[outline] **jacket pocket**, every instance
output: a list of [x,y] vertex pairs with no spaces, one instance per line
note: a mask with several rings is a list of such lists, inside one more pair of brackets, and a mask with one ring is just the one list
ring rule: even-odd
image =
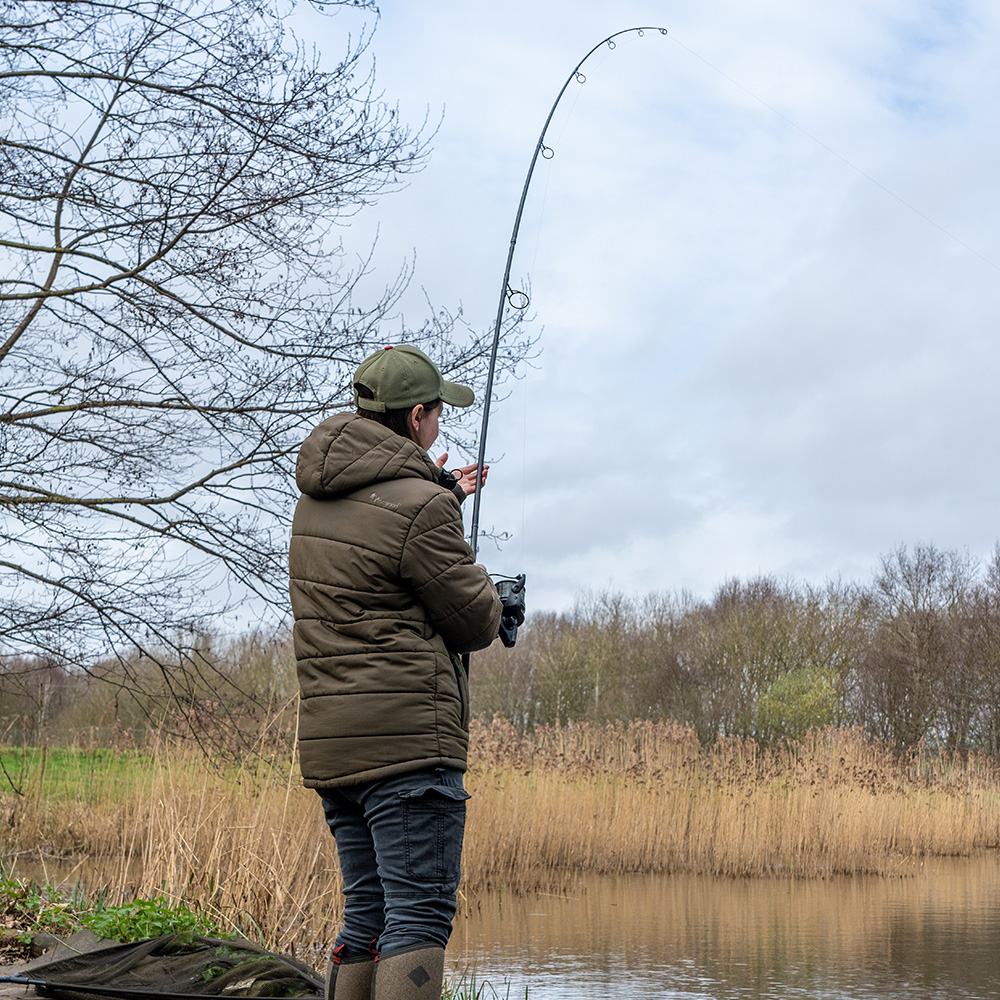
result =
[[452,654],[451,658],[456,676],[460,703],[460,716],[462,729],[468,731],[470,722],[470,697],[468,679],[460,657]]

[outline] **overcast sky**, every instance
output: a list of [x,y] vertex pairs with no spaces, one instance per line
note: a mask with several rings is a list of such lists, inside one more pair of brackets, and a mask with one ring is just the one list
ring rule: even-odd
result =
[[[492,570],[528,572],[530,608],[562,610],[584,589],[614,588],[630,594],[687,589],[706,598],[727,578],[768,574],[819,583],[829,578],[869,580],[882,552],[923,541],[988,558],[998,538],[997,375],[1000,358],[1000,144],[1000,4],[911,0],[652,2],[385,0],[372,45],[378,85],[411,123],[443,117],[427,169],[356,222],[344,240],[361,248],[378,225],[378,267],[386,279],[415,251],[417,270],[405,314],[416,325],[424,313],[421,289],[442,306],[461,305],[474,327],[491,328],[521,185],[548,110],[572,67],[603,37],[636,25],[663,25],[669,34],[629,35],[590,57],[584,84],[572,83],[546,136],[556,155],[536,168],[512,272],[530,281],[541,355],[492,417],[487,453],[497,461],[483,500],[482,523],[513,534],[500,553],[487,542],[480,553]],[[333,58],[364,18],[349,13],[311,23],[316,43]]]

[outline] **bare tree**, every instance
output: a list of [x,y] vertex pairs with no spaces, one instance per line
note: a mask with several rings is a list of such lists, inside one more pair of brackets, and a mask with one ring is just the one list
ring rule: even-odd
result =
[[[350,372],[372,348],[408,277],[405,266],[373,302],[358,302],[366,263],[349,264],[336,230],[419,167],[428,152],[426,128],[412,133],[375,91],[366,53],[371,35],[354,39],[330,69],[286,32],[281,15],[260,0],[0,0],[0,211],[5,222],[0,259],[0,537],[0,655],[31,655],[82,667],[124,647],[163,664],[173,696],[193,699],[203,660],[188,653],[187,639],[214,613],[284,602],[286,534],[294,450],[318,415],[345,403]],[[442,360],[445,369],[476,385],[485,341],[460,327],[461,313],[437,312],[405,336]],[[507,339],[509,367],[523,343]]]
[[[858,662],[858,694],[864,723],[872,734],[906,748],[925,738],[940,742],[949,735],[940,728],[945,700],[945,682],[950,672],[957,669],[961,651],[958,628],[960,613],[975,576],[976,566],[966,554],[940,551],[931,545],[917,544],[911,552],[903,545],[883,558],[872,589],[872,608],[876,626],[869,647]],[[953,718],[947,725],[955,739],[963,741],[967,722],[957,725]]]
[[967,745],[995,756],[1000,755],[1000,546],[996,546],[980,577],[965,595],[959,610],[959,627],[953,630],[957,637],[956,669],[949,671],[945,679],[942,715],[946,726],[945,732],[950,746],[962,749]]

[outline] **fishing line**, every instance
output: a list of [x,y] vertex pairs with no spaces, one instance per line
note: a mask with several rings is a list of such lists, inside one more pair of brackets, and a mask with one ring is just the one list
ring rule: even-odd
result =
[[[549,166],[544,175],[544,184],[537,215],[538,221],[535,230],[535,237],[530,266],[526,274],[534,274],[537,262],[541,233],[546,212],[547,200],[552,174],[552,162],[554,156],[549,159]],[[569,124],[572,120],[583,91],[582,87],[575,93],[564,117],[558,134],[553,145],[553,149],[561,143]],[[602,67],[607,60],[608,54],[604,52],[604,58],[598,63],[597,68]]]
[[527,490],[525,487],[527,482],[526,469],[526,456],[528,440],[527,435],[527,428],[528,400],[530,385],[529,380],[525,379],[522,382],[522,419],[521,476],[522,486],[521,509],[520,552],[519,565],[524,566],[525,552],[526,499]]
[[[477,464],[481,468],[485,461],[486,444],[500,334],[506,306],[522,314],[530,302],[526,292],[511,287],[510,278],[512,262],[529,187],[538,158],[553,159],[555,151],[544,140],[557,108],[571,83],[585,84],[587,78],[581,68],[593,54],[604,47],[610,50],[616,49],[616,39],[629,34],[635,34],[641,37],[647,32],[655,32],[662,36],[668,36],[667,28],[644,26],[626,29],[612,34],[590,49],[569,74],[551,107],[535,147],[526,176],[516,214],[503,276],[494,328],[484,400]],[[782,113],[679,40],[669,36],[683,49],[784,121],[953,241],[994,269],[1000,270],[1000,266],[943,227],[865,171]],[[475,556],[478,552],[478,538],[482,480],[477,477],[469,542]]]
[[[541,233],[547,205],[547,200],[552,171],[551,165],[545,173],[545,179],[538,211],[538,221],[535,227],[535,236],[530,266],[527,272],[527,276],[535,273],[540,243]],[[525,283],[528,280],[526,276]]]
[[953,241],[996,270],[1000,270],[1000,266],[935,221],[871,175],[747,88],[672,35],[670,39],[679,46],[789,125],[811,140],[840,161]]

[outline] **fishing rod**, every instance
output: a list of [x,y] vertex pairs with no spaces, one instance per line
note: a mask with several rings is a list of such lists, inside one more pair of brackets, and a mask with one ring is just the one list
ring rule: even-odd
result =
[[[641,37],[648,31],[656,31],[665,37],[667,29],[660,27],[643,26],[625,29],[608,36],[588,51],[569,74],[551,107],[535,147],[521,193],[509,246],[494,327],[480,432],[476,480],[470,536],[474,559],[478,553],[479,518],[481,503],[482,477],[481,470],[485,464],[486,445],[496,363],[505,304],[518,311],[526,310],[530,299],[524,291],[510,288],[510,273],[525,203],[538,158],[551,159],[556,151],[545,144],[545,137],[555,112],[571,82],[586,83],[586,75],[580,70],[588,59],[599,49],[606,46],[610,49],[616,48],[615,38],[634,33]],[[517,627],[524,621],[524,574],[516,577],[498,580],[498,591],[504,604],[504,616],[501,620],[501,638],[505,645],[512,646],[516,639]],[[468,669],[468,654],[463,658]]]

